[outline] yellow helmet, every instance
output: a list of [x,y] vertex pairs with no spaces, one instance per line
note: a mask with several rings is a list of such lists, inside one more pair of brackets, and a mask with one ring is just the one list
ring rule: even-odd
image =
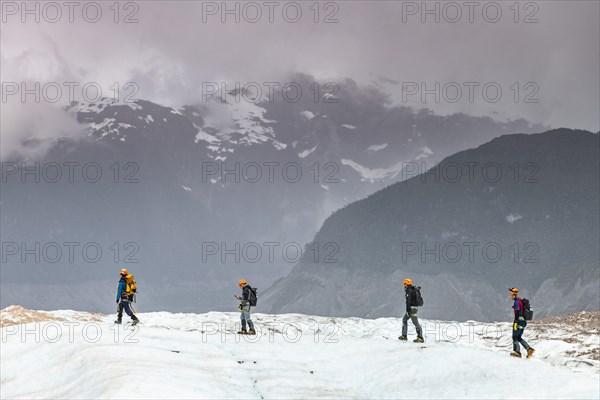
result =
[[120,270],[120,274],[122,275],[126,275],[128,274],[128,270],[124,268]]
[[509,289],[509,293],[512,294],[517,295],[519,290],[517,289],[519,288],[514,287]]
[[412,279],[408,278],[407,277],[404,281],[404,284],[407,285],[412,285],[413,281],[412,283]]
[[244,279],[240,279],[238,283],[240,285],[238,286],[243,286],[247,284],[247,281]]

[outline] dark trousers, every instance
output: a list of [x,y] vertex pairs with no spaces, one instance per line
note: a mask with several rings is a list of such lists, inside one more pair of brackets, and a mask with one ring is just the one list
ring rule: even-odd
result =
[[513,350],[516,352],[520,353],[520,348],[519,344],[523,345],[524,349],[529,351],[530,347],[527,342],[523,339],[522,340],[522,336],[524,332],[524,327],[521,327],[517,325],[517,329],[515,330],[513,324],[513,332],[512,336],[513,342]]
[[118,319],[121,320],[123,315],[123,311],[125,311],[127,315],[131,317],[134,321],[138,319],[136,315],[134,313],[129,300],[127,299],[121,299],[121,300],[118,305]]
[[414,325],[416,329],[417,335],[418,337],[422,337],[422,329],[419,323],[417,316],[418,308],[416,307],[411,307],[411,311],[406,313],[403,318],[402,321],[403,325],[402,326],[402,334],[403,336],[407,336],[408,324],[408,320],[410,319]]

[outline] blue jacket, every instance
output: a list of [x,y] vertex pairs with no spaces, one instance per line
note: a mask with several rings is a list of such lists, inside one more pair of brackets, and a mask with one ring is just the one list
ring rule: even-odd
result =
[[117,287],[116,300],[118,302],[120,300],[122,292],[126,290],[126,278],[123,276],[122,276],[119,282]]

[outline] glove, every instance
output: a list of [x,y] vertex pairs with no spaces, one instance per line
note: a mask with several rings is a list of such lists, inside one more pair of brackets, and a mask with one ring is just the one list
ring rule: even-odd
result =
[[120,300],[116,299],[116,303],[119,303],[119,301]]
[[523,316],[521,316],[517,319],[520,321],[524,321],[525,320]]
[[239,312],[240,311],[244,310],[243,309],[243,307],[241,303],[238,305]]

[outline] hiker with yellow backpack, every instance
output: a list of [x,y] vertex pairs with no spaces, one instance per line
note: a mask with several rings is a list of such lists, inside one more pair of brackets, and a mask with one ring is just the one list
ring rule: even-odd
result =
[[118,315],[117,320],[114,322],[121,325],[122,321],[123,310],[125,310],[126,314],[132,318],[132,325],[136,325],[140,322],[135,314],[131,303],[135,301],[136,285],[133,275],[129,274],[128,269],[120,269],[120,279],[117,288],[116,298]]

